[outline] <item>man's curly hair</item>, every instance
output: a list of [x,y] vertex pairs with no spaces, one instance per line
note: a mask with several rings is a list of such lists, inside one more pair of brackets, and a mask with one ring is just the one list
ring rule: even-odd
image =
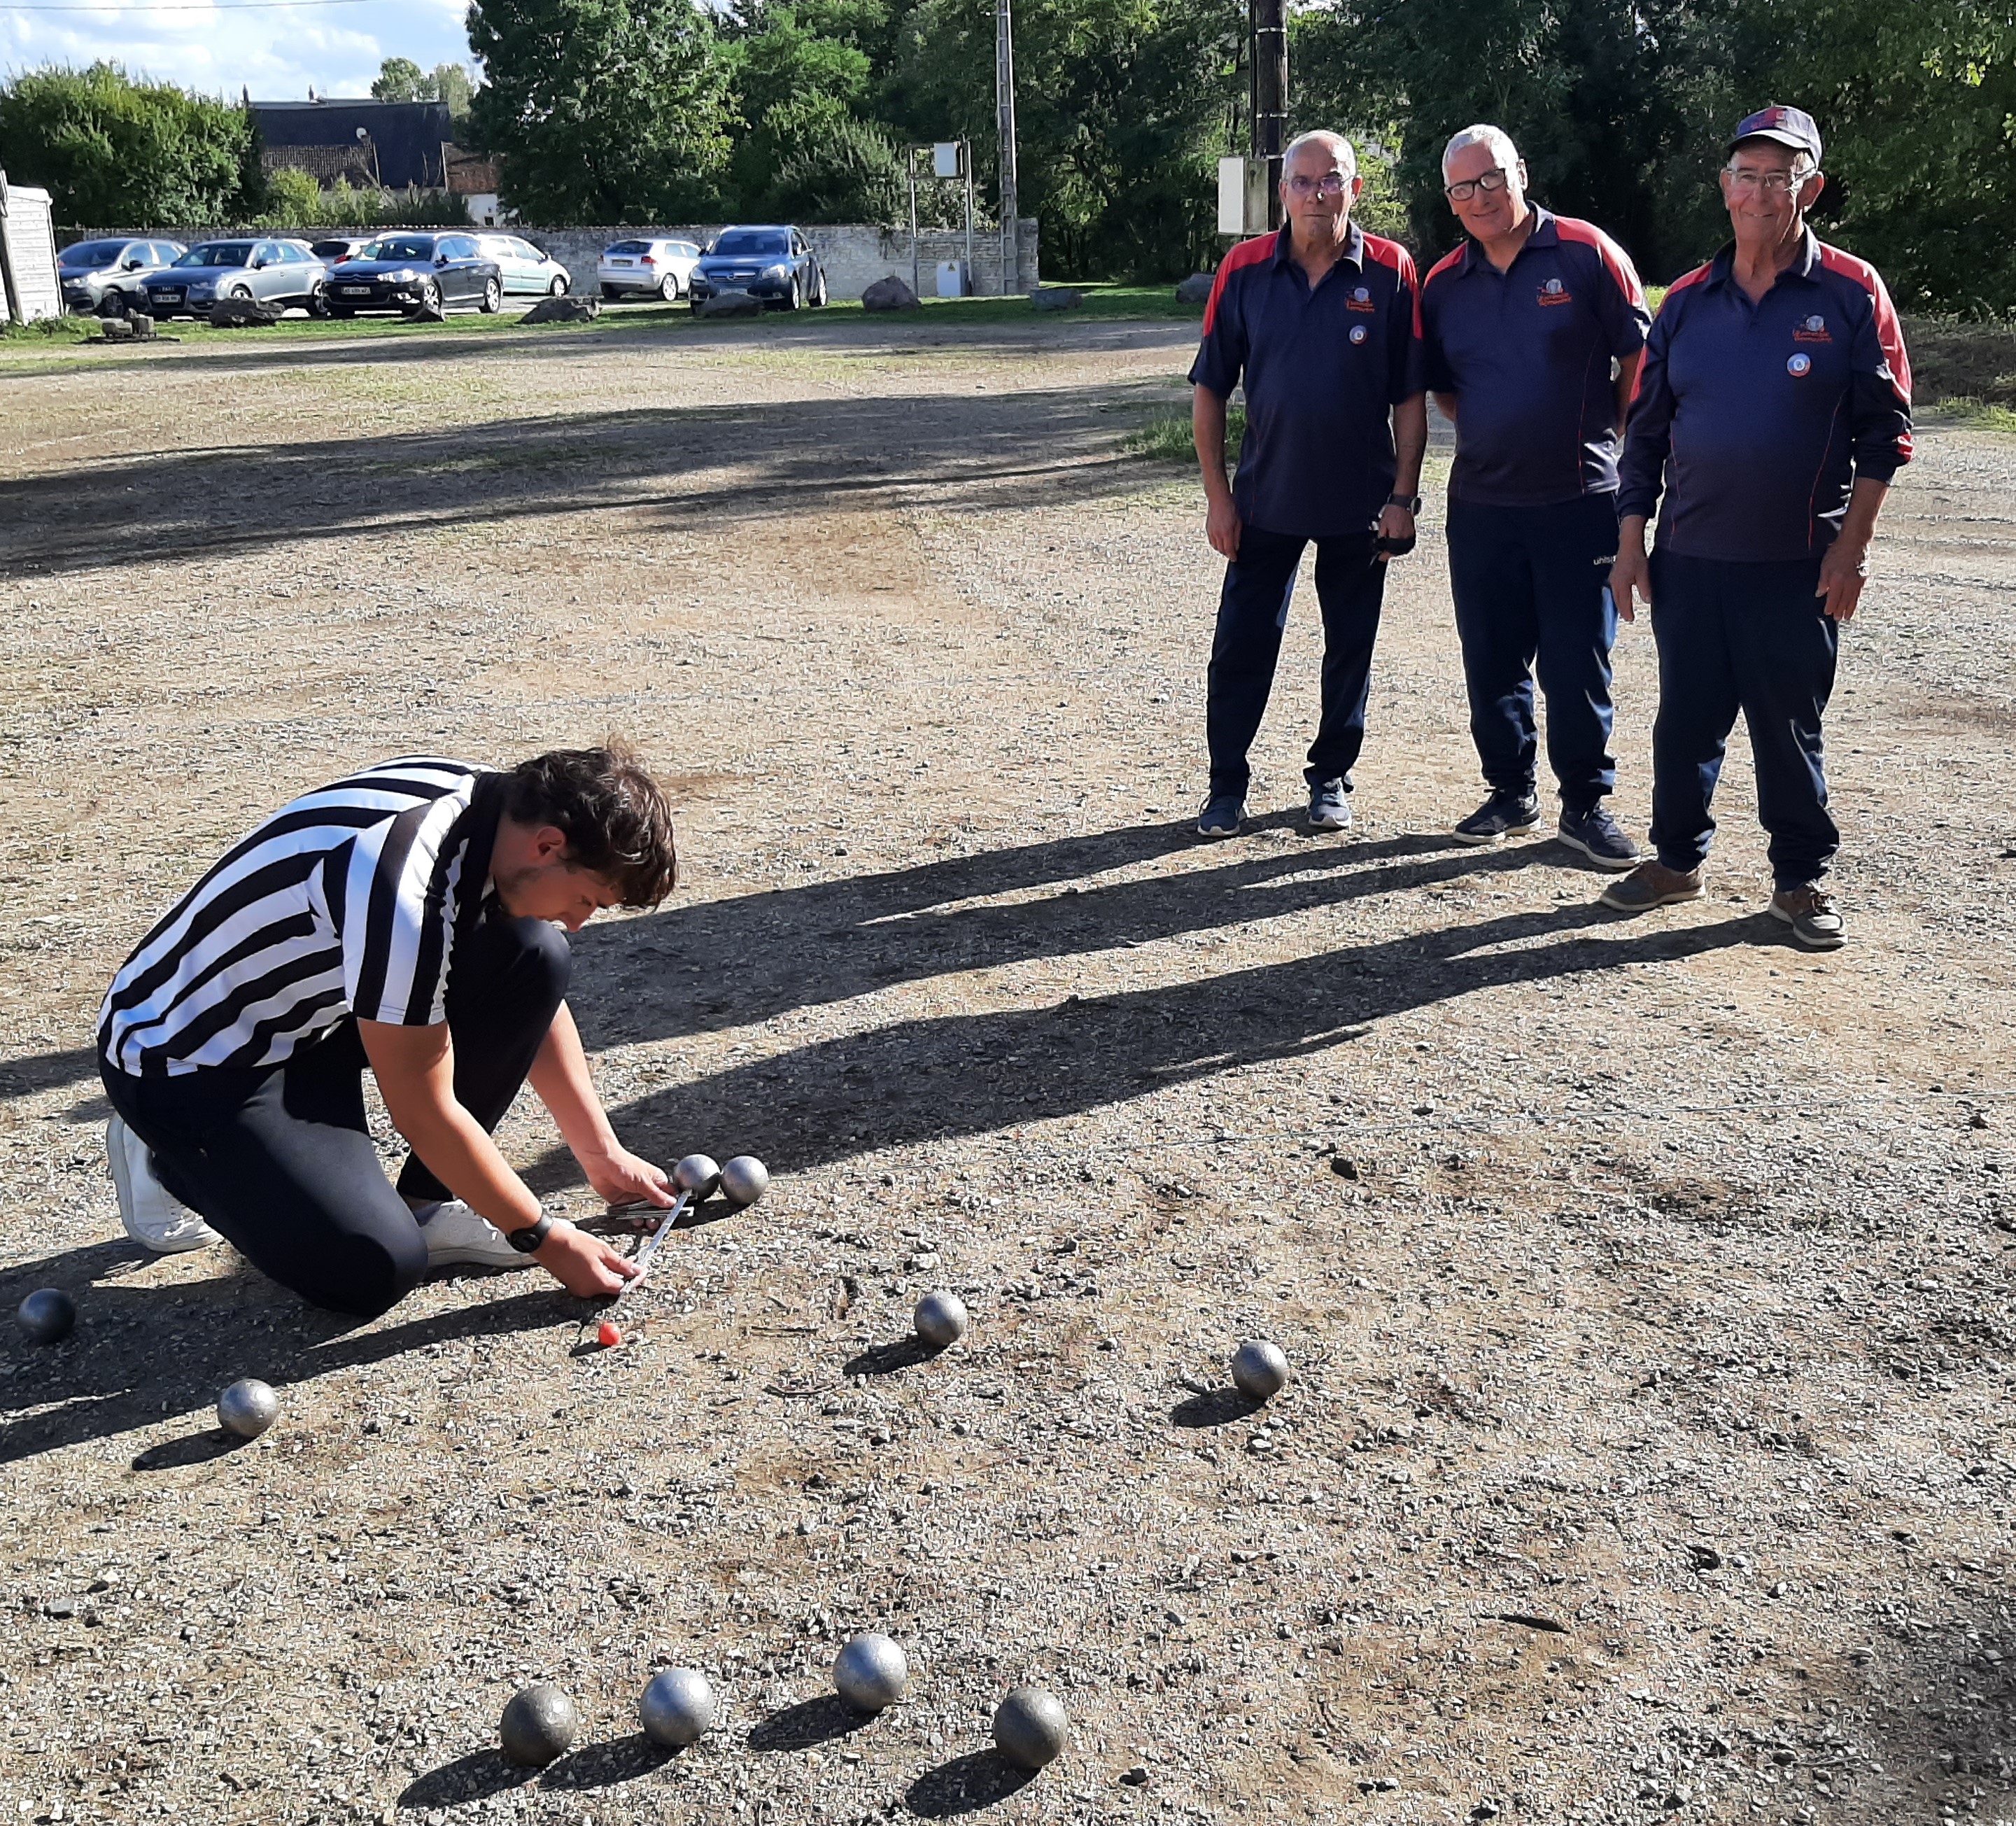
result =
[[567,837],[567,862],[610,881],[621,889],[623,906],[635,908],[656,907],[677,884],[677,859],[671,812],[663,794],[627,740],[612,736],[595,748],[553,751],[523,762],[511,771],[506,813],[519,824],[556,827]]

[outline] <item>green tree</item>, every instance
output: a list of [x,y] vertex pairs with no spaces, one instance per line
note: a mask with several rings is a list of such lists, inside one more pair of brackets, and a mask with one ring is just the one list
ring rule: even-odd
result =
[[467,15],[470,44],[487,74],[471,104],[472,131],[484,149],[503,156],[503,199],[527,219],[551,223],[674,221],[706,217],[716,202],[729,143],[726,129],[728,71],[708,16],[690,0],[473,0]]
[[439,63],[427,79],[427,97],[446,103],[448,108],[452,122],[459,131],[469,115],[474,85],[468,70],[460,63]]
[[0,164],[19,180],[49,186],[59,221],[106,226],[170,226],[206,224],[248,215],[261,196],[254,137],[246,109],[191,94],[171,85],[131,81],[117,65],[101,62],[84,70],[53,68],[25,74],[0,88]]
[[[1026,0],[1016,13],[1020,208],[1039,218],[1044,265],[1072,276],[1174,277],[1215,258],[1215,160],[1228,149],[1228,125],[1245,87],[1238,59],[1245,32],[1245,7],[1233,0]],[[903,58],[889,85],[890,104],[911,138],[970,137],[983,172],[994,142],[994,9],[991,0],[921,0],[905,24]]]
[[429,78],[416,62],[404,57],[391,57],[383,61],[380,74],[369,86],[373,98],[382,102],[408,102],[432,99]]
[[879,128],[815,102],[794,111],[790,105],[773,110],[767,120],[782,153],[765,187],[759,214],[797,221],[896,224],[905,207],[906,189],[901,155]]

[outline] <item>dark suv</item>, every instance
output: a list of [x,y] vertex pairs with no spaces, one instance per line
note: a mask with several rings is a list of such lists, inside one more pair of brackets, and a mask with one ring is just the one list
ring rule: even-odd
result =
[[736,225],[722,229],[690,275],[688,290],[695,308],[715,294],[736,290],[787,309],[823,306],[826,301],[826,278],[808,242],[797,228],[783,225]]

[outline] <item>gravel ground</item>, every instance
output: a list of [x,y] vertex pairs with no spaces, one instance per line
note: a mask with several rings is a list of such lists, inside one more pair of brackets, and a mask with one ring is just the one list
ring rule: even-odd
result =
[[[1852,949],[1810,958],[1771,925],[1748,761],[1732,759],[1709,899],[1630,923],[1592,906],[1601,881],[1545,841],[1480,855],[1441,834],[1477,800],[1436,526],[1393,578],[1353,833],[1311,839],[1293,823],[1318,655],[1310,611],[1292,629],[1245,839],[1201,848],[1201,675],[1216,583],[1190,478],[1118,454],[1125,430],[1181,400],[1190,326],[1109,321],[958,331],[817,322],[696,332],[0,356],[0,599],[15,659],[0,682],[11,841],[0,861],[0,1301],[54,1284],[79,1298],[75,1336],[0,1360],[0,1496],[6,1516],[0,1817],[39,1821],[1331,1821],[1875,1822],[2016,1819],[2009,1169],[2011,610],[2016,600],[2016,441],[1933,423],[1895,497],[1830,724]],[[141,929],[254,815],[362,760],[421,747],[499,761],[612,728],[635,735],[679,798],[687,881],[663,912],[599,923],[578,941],[576,1005],[621,1133],[646,1151],[759,1152],[778,1175],[769,1201],[675,1237],[623,1350],[585,1349],[589,1309],[530,1274],[441,1279],[361,1329],[304,1309],[219,1251],[155,1262],[123,1241],[104,1170],[88,1034],[102,985]],[[503,1701],[528,1679],[557,1680],[581,1707],[575,1749],[535,1778],[495,1752]],[[1018,1680],[1056,1691],[1075,1721],[1064,1759],[1025,1779],[987,1750],[992,1707]],[[674,1758],[638,1734],[635,1698],[654,1666],[707,1669],[724,1722]],[[837,1643],[872,1626],[905,1645],[911,1697],[866,1722],[826,1696]],[[1620,644],[1622,815],[1643,833],[1654,668],[1643,627]],[[535,1107],[517,1111],[506,1149],[578,1216],[596,1210]],[[905,1346],[911,1302],[934,1285],[963,1292],[973,1331],[936,1359]],[[1233,1344],[1258,1334],[1288,1352],[1291,1386],[1258,1410],[1226,1388]],[[211,1403],[239,1375],[275,1384],[282,1420],[229,1450]]]

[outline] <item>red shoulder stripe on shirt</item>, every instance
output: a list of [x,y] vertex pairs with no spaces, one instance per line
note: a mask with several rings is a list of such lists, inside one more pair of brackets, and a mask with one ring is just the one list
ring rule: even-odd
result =
[[1441,274],[1454,268],[1460,263],[1467,250],[1466,245],[1460,245],[1444,256],[1430,268],[1422,283],[1424,290]]
[[[1660,308],[1661,313],[1674,294],[1705,280],[1711,272],[1712,262],[1705,263],[1676,279],[1668,286]],[[1630,406],[1635,406],[1643,384],[1649,362],[1640,361],[1633,382]]]
[[1204,319],[1203,334],[1208,337],[1213,329],[1218,306],[1230,275],[1239,268],[1270,260],[1278,247],[1278,235],[1270,234],[1240,243],[1229,250],[1219,267]]
[[1411,254],[1400,243],[1384,237],[1366,233],[1363,240],[1366,256],[1395,270],[1400,284],[1410,293],[1413,310],[1413,332],[1418,339],[1423,334],[1420,303],[1420,289]]
[[1556,216],[1555,225],[1559,238],[1593,247],[1598,254],[1604,268],[1630,304],[1642,307],[1644,299],[1641,283],[1632,261],[1619,245],[1594,225],[1579,218]]
[[1853,279],[1869,294],[1874,310],[1875,326],[1892,383],[1901,403],[1907,407],[1911,404],[1912,380],[1908,355],[1894,306],[1881,276],[1871,265],[1831,246],[1821,243],[1819,250],[1823,267]]

